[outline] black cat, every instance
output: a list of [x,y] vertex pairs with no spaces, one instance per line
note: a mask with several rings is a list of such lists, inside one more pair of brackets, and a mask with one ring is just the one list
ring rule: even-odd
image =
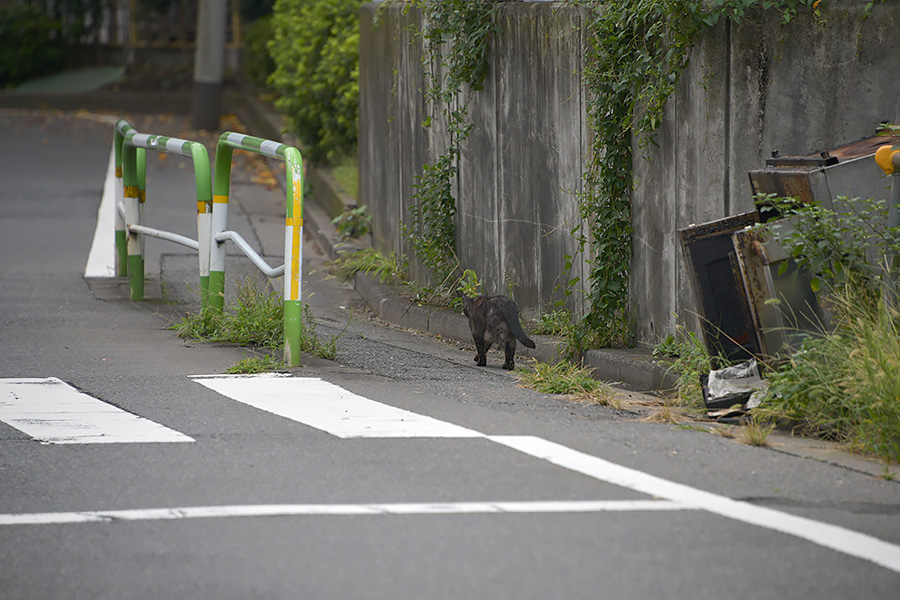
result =
[[529,348],[535,348],[535,344],[524,332],[519,321],[517,304],[510,298],[502,295],[488,297],[482,296],[475,298],[463,297],[463,311],[468,318],[471,331],[475,342],[477,353],[474,359],[478,366],[486,366],[486,351],[495,343],[502,346],[505,352],[504,369],[510,370],[514,369],[514,357],[517,339]]

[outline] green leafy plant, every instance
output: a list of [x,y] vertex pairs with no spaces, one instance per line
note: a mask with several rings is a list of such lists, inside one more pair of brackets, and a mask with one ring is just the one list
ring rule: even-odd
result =
[[359,26],[358,15],[362,0],[276,0],[273,15],[274,32],[268,48],[276,67],[268,82],[279,95],[275,101],[276,108],[286,117],[288,130],[298,136],[310,158],[317,161],[337,162],[352,151],[357,141],[358,83],[359,74],[358,55]]
[[568,395],[579,401],[605,405],[610,405],[614,403],[614,392],[610,387],[592,377],[590,369],[584,368],[567,361],[561,361],[555,364],[533,361],[529,368],[518,371],[520,382],[525,386],[542,393]]
[[458,286],[461,292],[466,296],[470,298],[476,298],[482,294],[482,285],[474,271],[470,269],[466,269],[463,273]]
[[542,313],[538,321],[531,326],[531,331],[536,334],[559,336],[566,335],[569,331],[573,324],[572,314],[567,310],[563,309],[557,309]]
[[[883,200],[839,197],[833,200],[833,210],[814,203],[800,203],[796,199],[762,195],[755,198],[762,215],[774,213],[785,218],[768,222],[758,226],[786,249],[794,261],[808,273],[813,291],[828,291],[850,284],[865,291],[868,303],[879,296],[884,283],[887,256],[900,254],[900,232],[887,226],[887,206]],[[782,273],[789,267],[788,261],[782,261],[780,268]]]
[[332,220],[332,224],[335,225],[337,232],[343,240],[360,238],[369,233],[372,216],[366,212],[367,206],[363,205],[352,208],[348,208],[340,215]]
[[350,280],[356,273],[361,272],[377,277],[381,283],[392,282],[396,283],[405,281],[406,266],[404,261],[393,252],[386,255],[372,248],[365,248],[351,253],[343,253],[335,260],[334,264],[338,274],[345,281]]

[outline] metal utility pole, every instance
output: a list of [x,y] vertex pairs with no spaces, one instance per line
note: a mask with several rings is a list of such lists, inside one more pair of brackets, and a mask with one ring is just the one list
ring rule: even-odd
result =
[[198,129],[214,130],[218,129],[221,106],[224,66],[224,54],[226,30],[227,0],[198,0],[198,21],[194,68],[191,118],[193,128]]

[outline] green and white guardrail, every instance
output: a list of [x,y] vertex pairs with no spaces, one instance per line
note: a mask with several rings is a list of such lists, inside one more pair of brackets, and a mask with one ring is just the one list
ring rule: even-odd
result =
[[[283,275],[284,289],[284,299],[285,363],[294,366],[300,365],[300,343],[302,310],[301,289],[303,207],[303,167],[301,154],[296,148],[277,142],[232,132],[226,132],[220,135],[215,154],[215,167],[209,283],[209,298],[214,307],[221,311],[224,299],[225,240],[231,240],[270,278]],[[285,226],[284,265],[272,270],[237,233],[226,230],[232,159],[234,149],[247,151],[286,162],[286,221]]]
[[[140,133],[125,120],[116,121],[114,142],[116,183],[116,276],[129,276],[130,299],[143,300],[144,268],[144,237],[148,236],[173,242],[198,251],[202,310],[224,311],[225,265],[225,241],[231,241],[269,278],[284,277],[284,298],[285,364],[299,367],[302,308],[301,294],[303,177],[302,156],[296,148],[282,143],[228,131],[221,135],[216,147],[214,187],[212,183],[207,149],[198,142],[171,137]],[[236,148],[286,162],[287,188],[284,264],[274,268],[269,266],[237,232],[227,230],[228,203],[233,152]],[[147,226],[143,220],[146,195],[146,150],[177,154],[192,158],[195,178],[197,215],[197,240]]]

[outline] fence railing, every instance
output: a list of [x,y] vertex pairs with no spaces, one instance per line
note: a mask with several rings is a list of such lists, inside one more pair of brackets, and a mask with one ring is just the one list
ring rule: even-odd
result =
[[[231,132],[222,133],[217,144],[215,156],[215,185],[211,186],[210,165],[206,148],[197,142],[158,135],[139,133],[123,118],[115,124],[116,196],[116,276],[128,276],[131,300],[142,300],[144,280],[144,237],[148,236],[173,242],[198,251],[198,259],[202,310],[224,311],[226,253],[224,245],[229,240],[268,278],[284,277],[284,362],[291,366],[299,366],[302,329],[302,306],[301,295],[303,175],[302,157],[297,149],[282,143]],[[284,264],[273,268],[237,233],[227,229],[228,206],[233,152],[236,148],[286,162],[287,188]],[[144,222],[143,208],[146,200],[146,155],[147,150],[177,154],[192,158],[195,178],[197,217],[197,240],[147,226]]]

